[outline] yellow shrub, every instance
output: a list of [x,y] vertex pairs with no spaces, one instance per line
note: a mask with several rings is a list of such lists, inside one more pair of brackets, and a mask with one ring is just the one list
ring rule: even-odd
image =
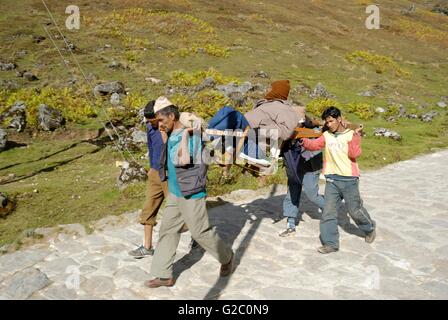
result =
[[443,43],[446,47],[448,44],[448,32],[437,29],[427,24],[420,22],[404,18],[400,18],[396,23],[396,27],[397,26],[399,30],[416,39],[428,42]]
[[306,105],[306,109],[307,113],[310,113],[320,118],[325,109],[332,106],[336,107],[340,109],[341,108],[341,104],[335,100],[331,99],[323,98],[318,98],[313,100]]
[[194,86],[199,84],[203,82],[205,78],[209,77],[213,77],[217,84],[226,84],[232,82],[239,84],[240,80],[236,78],[223,76],[221,73],[212,68],[210,69],[193,73],[187,73],[183,71],[174,71],[171,76],[170,85],[179,87],[186,86]]
[[141,61],[142,57],[143,57],[143,53],[141,51],[133,50],[129,50],[125,52],[125,57],[128,62],[137,62]]
[[375,114],[372,108],[369,104],[363,103],[358,103],[354,102],[356,103],[350,103],[346,106],[346,110],[350,113],[352,113],[359,117],[360,119],[365,120],[371,119]]
[[392,58],[385,56],[375,54],[365,51],[355,51],[346,55],[347,60],[355,64],[360,64],[364,63],[370,65],[374,67],[377,73],[383,73],[391,69],[397,76],[406,76],[410,75],[410,73],[401,68]]
[[18,101],[22,101],[26,104],[27,122],[31,125],[37,125],[38,108],[41,104],[45,104],[62,112],[63,116],[69,121],[79,123],[83,123],[89,118],[96,117],[95,104],[86,98],[82,97],[69,88],[59,89],[47,87],[40,90],[25,88],[13,92],[1,91],[3,110],[4,110]]
[[148,100],[148,98],[138,93],[130,93],[125,97],[124,102],[124,106],[128,109],[132,110],[136,110],[140,109],[144,107]]
[[204,53],[209,55],[211,56],[228,58],[230,50],[229,48],[213,44],[209,44],[201,45],[197,44],[190,47],[184,48],[179,49],[175,51],[169,52],[168,55],[172,57],[177,56],[184,57],[192,55],[199,53]]
[[[151,43],[148,39],[161,37],[159,35],[166,35],[170,36],[170,47],[173,49],[167,54],[171,56],[179,56],[183,57],[199,53],[202,47],[205,54],[218,57],[227,57],[229,53],[229,49],[221,46],[217,43],[217,35],[214,28],[208,23],[191,15],[182,13],[161,11],[147,10],[140,8],[132,8],[112,12],[108,14],[100,14],[90,13],[84,20],[86,25],[93,30],[99,28],[99,35],[103,37],[113,37],[121,40],[123,45],[129,49],[141,49],[150,47]],[[136,61],[137,59],[132,56],[126,58],[130,61]]]
[[219,109],[226,105],[231,105],[231,101],[227,98],[220,92],[213,90],[204,90],[190,97],[183,95],[176,95],[172,97],[172,102],[179,107],[181,111],[192,112],[207,120],[216,114]]
[[396,104],[392,104],[387,107],[385,112],[382,114],[386,117],[394,116],[399,114],[400,109],[400,105]]

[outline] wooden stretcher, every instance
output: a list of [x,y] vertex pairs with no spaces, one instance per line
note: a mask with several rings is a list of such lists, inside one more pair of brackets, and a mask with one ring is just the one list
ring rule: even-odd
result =
[[250,130],[250,127],[246,127],[244,131],[238,131],[234,132],[230,130],[223,130],[207,129],[204,131],[206,135],[211,135],[227,137],[234,137],[239,138],[235,149],[231,153],[226,151],[219,156],[214,158],[215,162],[219,165],[225,167],[227,174],[231,165],[235,165],[243,169],[243,172],[248,172],[254,176],[258,177],[262,175],[270,175],[274,167],[277,163],[276,159],[271,159],[269,165],[262,165],[256,162],[249,159],[239,157],[242,151],[244,144],[246,138]]
[[[322,129],[321,127],[319,131],[313,129],[305,128],[295,128],[295,133],[292,139],[311,138],[319,138],[323,133],[323,127]],[[345,127],[348,129],[354,130],[358,129],[363,128],[363,124],[347,124]]]
[[[273,174],[278,162],[278,158],[274,157],[271,157],[269,166],[262,165],[253,161],[239,157],[243,148],[245,139],[249,133],[250,127],[246,127],[244,131],[239,131],[235,132],[230,130],[223,130],[207,129],[204,131],[206,135],[211,135],[229,137],[235,137],[239,139],[236,147],[233,153],[225,152],[220,157],[216,157],[215,160],[218,165],[225,167],[227,174],[232,164],[237,166],[243,169],[243,172],[247,172],[256,177],[265,176]],[[319,131],[313,129],[303,128],[295,128],[295,134],[292,139],[311,138],[319,138],[323,133],[321,127]],[[346,128],[353,130],[364,127],[359,124],[347,124]]]

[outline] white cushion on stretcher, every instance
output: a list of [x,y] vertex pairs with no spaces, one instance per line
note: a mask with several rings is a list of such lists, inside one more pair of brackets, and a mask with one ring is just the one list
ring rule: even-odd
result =
[[250,157],[243,153],[240,153],[239,156],[241,158],[260,165],[268,167],[272,164],[268,161],[263,159],[258,159]]

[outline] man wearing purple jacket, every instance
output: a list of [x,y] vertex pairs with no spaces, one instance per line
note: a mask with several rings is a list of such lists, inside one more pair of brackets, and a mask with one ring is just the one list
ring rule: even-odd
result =
[[150,165],[150,169],[148,173],[148,182],[146,200],[139,218],[139,223],[144,226],[144,244],[128,253],[135,258],[142,258],[147,256],[151,256],[154,254],[154,250],[152,246],[152,241],[153,227],[157,224],[156,219],[160,208],[167,194],[167,180],[161,181],[159,171],[161,167],[160,162],[161,154],[165,144],[162,138],[162,134],[167,134],[160,131],[158,123],[154,113],[154,107],[155,101],[151,101],[144,107],[144,116],[146,121],[147,133],[147,142],[149,153]]

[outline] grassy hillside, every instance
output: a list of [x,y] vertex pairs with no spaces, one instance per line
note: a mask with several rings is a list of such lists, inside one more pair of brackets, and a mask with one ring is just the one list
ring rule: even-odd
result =
[[[361,169],[370,169],[448,146],[446,108],[436,107],[443,96],[448,96],[448,16],[430,11],[436,4],[443,1],[379,1],[381,16],[381,30],[368,30],[365,26],[367,1],[320,1],[184,0],[141,0],[77,1],[81,15],[81,30],[66,30],[65,25],[65,9],[71,1],[45,1],[54,18],[53,22],[41,0],[2,0],[0,18],[0,62],[13,62],[18,66],[16,70],[0,71],[0,113],[20,99],[27,104],[28,130],[21,134],[9,133],[15,142],[27,145],[0,152],[0,190],[18,198],[18,208],[12,215],[0,221],[0,245],[16,240],[19,245],[25,230],[64,223],[87,223],[109,214],[116,215],[140,206],[144,198],[144,183],[120,191],[114,186],[118,172],[114,161],[122,159],[109,143],[103,146],[81,141],[111,118],[126,123],[145,102],[167,92],[167,88],[174,88],[176,92],[169,96],[185,110],[191,110],[207,118],[229,100],[216,90],[210,89],[194,92],[185,89],[199,84],[208,76],[213,76],[217,83],[250,81],[265,88],[275,79],[290,79],[292,83],[291,99],[307,104],[309,112],[317,115],[325,105],[336,104],[342,108],[349,120],[365,124],[364,154],[360,161]],[[282,171],[263,181],[241,175],[234,167],[232,179],[222,182],[219,168],[212,167],[209,174],[209,193],[214,195],[242,188],[256,188],[261,185],[286,181]],[[35,128],[37,108],[41,102],[61,110],[68,120],[67,129],[50,134],[38,133]],[[92,89],[99,82],[122,80],[129,92],[123,103],[125,109],[117,112],[107,101],[93,98]],[[418,119],[397,118],[398,106],[403,104],[408,114],[420,115],[435,109],[439,114],[432,123],[424,123]],[[302,88],[314,88],[319,81],[336,97],[330,100],[314,99]],[[373,128],[385,127],[399,132],[403,138],[400,142],[372,136]],[[40,80],[31,82],[17,76],[16,71],[32,71]],[[75,47],[74,58],[66,48],[55,24]],[[133,155],[147,166],[142,150]],[[376,91],[375,97],[360,96],[359,92]],[[254,96],[241,107],[242,112],[251,107]],[[10,175],[16,176],[16,182],[1,184]],[[377,107],[385,108],[387,115],[381,115],[374,112]],[[269,78],[256,77],[259,71],[267,72]],[[37,43],[32,36],[42,36],[47,39]],[[408,14],[403,13],[416,3],[416,10]],[[395,123],[386,121],[387,116],[397,116]],[[150,82],[149,77],[160,79],[160,83]]]

